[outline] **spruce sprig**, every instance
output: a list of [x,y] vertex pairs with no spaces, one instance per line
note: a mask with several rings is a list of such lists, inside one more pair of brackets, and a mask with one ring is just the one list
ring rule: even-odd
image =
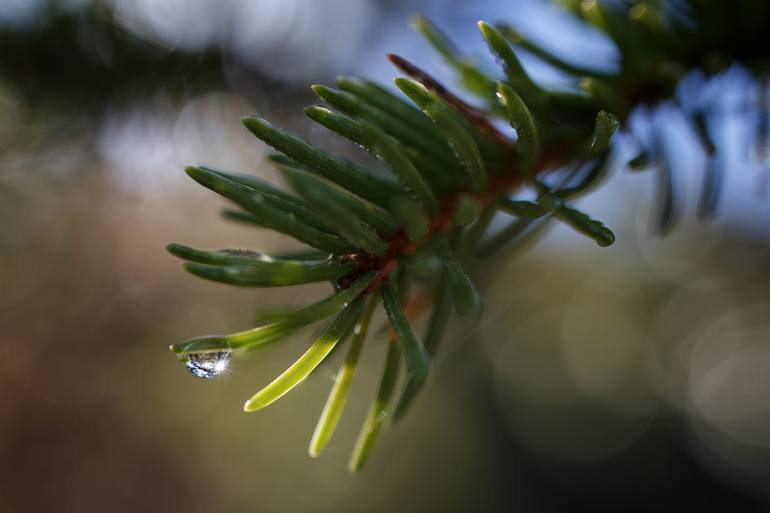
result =
[[[294,134],[257,117],[244,117],[245,128],[280,153],[270,157],[293,193],[251,177],[200,166],[185,169],[194,180],[238,205],[223,212],[227,218],[287,234],[314,249],[303,255],[269,256],[243,249],[200,250],[177,244],[167,246],[170,253],[186,261],[184,268],[199,277],[237,286],[264,287],[331,281],[335,294],[296,311],[272,315],[269,323],[235,334],[201,337],[171,346],[198,374],[209,378],[210,355],[257,348],[285,337],[301,327],[334,316],[333,320],[298,360],[246,402],[244,410],[251,413],[273,403],[309,376],[337,345],[353,340],[314,432],[308,452],[316,458],[327,446],[340,419],[377,305],[382,302],[390,327],[382,379],[352,453],[350,470],[361,470],[388,419],[400,419],[425,385],[452,310],[474,323],[483,317],[482,297],[468,273],[474,262],[509,246],[553,220],[561,221],[605,247],[615,242],[612,230],[574,207],[574,199],[596,186],[607,171],[615,132],[637,105],[665,101],[688,69],[706,66],[698,60],[700,39],[678,38],[692,33],[692,26],[651,3],[570,2],[566,4],[581,20],[605,32],[615,42],[622,58],[618,72],[606,73],[571,64],[530,42],[510,27],[479,23],[480,32],[501,67],[500,77],[490,77],[456,49],[445,35],[423,17],[414,17],[413,24],[456,71],[461,84],[479,97],[484,108],[470,105],[405,58],[393,55],[388,58],[407,76],[394,81],[409,101],[373,83],[344,76],[337,81],[339,89],[318,85],[312,91],[332,108],[315,105],[304,110],[311,119],[381,159],[391,174],[385,178],[345,159],[320,150]],[[542,87],[527,74],[516,55],[521,48],[574,78],[574,91],[555,91]],[[628,165],[638,168],[660,158],[660,145],[646,148]],[[421,267],[421,279],[431,279],[419,293],[410,294],[416,260],[432,263]],[[690,0],[694,24],[713,15],[706,2]],[[412,323],[425,311],[432,311],[424,339],[416,333]],[[496,213],[514,220],[495,234],[487,233]],[[701,112],[693,124],[715,152],[704,117]],[[718,195],[712,178],[703,210],[714,209]],[[661,231],[671,226],[670,200],[661,215]],[[529,188],[537,199],[524,201],[512,195]],[[516,139],[497,128],[503,119],[516,131]],[[404,382],[397,381],[403,365]],[[679,42],[671,53],[670,41]]]

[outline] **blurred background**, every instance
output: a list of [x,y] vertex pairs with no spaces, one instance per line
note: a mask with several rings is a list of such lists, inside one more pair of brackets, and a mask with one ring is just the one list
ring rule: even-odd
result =
[[[0,510],[5,512],[480,511],[770,511],[770,203],[756,192],[767,168],[748,149],[747,102],[757,90],[739,67],[705,84],[696,77],[681,86],[689,101],[718,101],[723,108],[728,172],[720,213],[712,223],[695,223],[694,208],[704,160],[674,109],[665,107],[632,118],[638,130],[661,129],[676,152],[678,189],[683,201],[680,226],[663,241],[648,234],[655,177],[618,169],[580,206],[615,229],[618,242],[606,250],[560,226],[523,253],[507,253],[479,267],[476,278],[486,291],[486,315],[480,327],[456,324],[443,348],[430,386],[398,428],[386,431],[364,473],[352,478],[344,465],[377,382],[385,347],[374,339],[367,346],[341,425],[324,457],[311,461],[305,450],[339,362],[340,354],[288,397],[258,414],[242,414],[243,401],[287,366],[305,349],[314,330],[234,363],[228,375],[209,382],[193,378],[167,349],[170,343],[194,336],[249,328],[260,305],[299,305],[326,294],[325,286],[253,291],[232,288],[187,276],[163,247],[171,240],[199,247],[243,246],[268,252],[293,246],[287,238],[230,224],[217,216],[223,201],[186,178],[183,165],[204,163],[276,179],[265,159],[267,148],[240,126],[241,116],[254,113],[297,131],[328,150],[359,159],[354,149],[305,120],[301,107],[314,102],[308,86],[347,73],[389,82],[395,74],[383,56],[388,51],[406,56],[452,84],[451,75],[406,24],[409,14],[424,13],[492,69],[475,26],[476,20],[507,21],[565,57],[612,69],[616,55],[605,39],[570,22],[556,7],[539,1],[301,0],[1,0],[0,5]],[[524,64],[540,81],[558,83],[560,76],[524,55]]]

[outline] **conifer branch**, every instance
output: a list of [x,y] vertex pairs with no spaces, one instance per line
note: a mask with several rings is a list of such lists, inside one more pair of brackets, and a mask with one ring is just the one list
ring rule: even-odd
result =
[[[300,255],[272,257],[248,250],[200,250],[177,244],[168,245],[169,252],[186,261],[183,267],[197,276],[231,285],[265,287],[331,281],[335,294],[294,312],[266,315],[267,324],[233,334],[201,337],[171,346],[198,377],[213,377],[230,353],[264,346],[312,323],[335,316],[320,337],[283,373],[247,401],[245,411],[256,411],[274,402],[308,377],[336,346],[344,343],[356,326],[351,347],[315,430],[308,452],[317,457],[328,444],[340,417],[379,297],[390,324],[386,357],[381,382],[352,453],[349,468],[356,472],[363,466],[389,416],[400,418],[425,385],[452,310],[473,321],[483,318],[482,297],[468,272],[473,262],[526,239],[553,221],[560,221],[604,247],[612,244],[616,237],[606,225],[574,207],[575,200],[597,186],[607,171],[616,132],[638,105],[651,106],[670,98],[685,71],[696,68],[714,74],[725,68],[699,58],[710,42],[692,36],[692,25],[707,24],[711,37],[731,35],[710,21],[724,8],[701,0],[688,0],[693,18],[688,25],[647,3],[643,15],[627,12],[626,2],[567,2],[574,15],[607,34],[617,47],[622,60],[618,72],[606,73],[571,64],[530,42],[511,28],[479,22],[479,29],[494,58],[501,64],[501,81],[479,70],[440,30],[423,17],[414,17],[413,24],[455,70],[462,84],[479,97],[484,107],[473,107],[419,67],[395,54],[387,57],[407,77],[394,82],[410,102],[371,82],[340,76],[336,89],[316,84],[312,91],[332,108],[315,105],[304,110],[309,118],[380,158],[391,174],[384,178],[353,162],[320,150],[294,134],[256,117],[244,117],[244,125],[257,137],[281,153],[270,156],[293,193],[251,177],[200,166],[185,169],[194,180],[236,204],[241,210],[226,209],[227,218],[281,232],[315,249]],[[657,136],[627,165],[638,170],[657,162],[662,208],[658,211],[657,232],[669,232],[676,219],[672,173]],[[520,47],[571,76],[579,87],[567,92],[542,88],[522,67],[517,52]],[[717,206],[721,174],[712,166],[701,197],[699,217],[710,218]],[[687,113],[709,157],[720,154],[704,112]],[[745,49],[728,55],[764,78],[768,72],[767,58]],[[429,260],[426,273],[432,283],[413,296],[410,291],[414,261]],[[414,320],[427,311],[432,312],[424,340],[413,329]],[[487,234],[496,214],[514,219],[497,233]],[[512,139],[497,127],[505,120],[517,134]],[[523,189],[535,194],[535,200],[514,197]],[[397,378],[402,362],[407,371],[401,387]]]

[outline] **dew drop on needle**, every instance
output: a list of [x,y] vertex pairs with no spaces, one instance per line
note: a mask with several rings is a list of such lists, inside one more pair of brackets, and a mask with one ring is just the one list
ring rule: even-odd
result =
[[206,379],[210,379],[222,373],[228,368],[231,358],[231,351],[218,351],[216,352],[211,352],[191,353],[186,356],[184,361],[187,369],[196,377]]

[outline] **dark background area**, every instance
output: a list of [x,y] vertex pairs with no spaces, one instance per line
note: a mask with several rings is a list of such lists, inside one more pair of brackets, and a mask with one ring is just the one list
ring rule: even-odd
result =
[[[407,26],[409,14],[424,12],[493,69],[474,28],[477,19],[509,21],[565,55],[611,70],[615,55],[604,39],[570,24],[556,7],[536,1],[500,2],[347,0],[173,1],[4,0],[0,8],[0,510],[9,512],[160,511],[534,511],[770,511],[770,205],[755,193],[764,167],[742,145],[746,131],[740,111],[753,85],[736,67],[701,88],[724,103],[730,170],[719,217],[707,224],[694,221],[691,191],[697,188],[701,158],[680,123],[667,107],[633,122],[666,131],[668,143],[678,148],[685,209],[681,225],[664,241],[647,234],[654,177],[626,173],[621,165],[583,206],[616,230],[617,244],[604,250],[560,226],[523,253],[506,253],[479,267],[475,278],[486,291],[486,314],[479,327],[454,323],[430,385],[405,421],[385,432],[365,472],[351,477],[344,466],[377,381],[385,344],[369,342],[338,432],[322,459],[307,458],[307,443],[340,360],[339,354],[296,391],[264,411],[246,416],[241,410],[244,399],[282,370],[308,345],[314,329],[245,359],[236,359],[228,375],[209,382],[192,378],[166,347],[193,335],[246,329],[261,305],[300,305],[325,294],[325,286],[252,291],[231,289],[187,276],[163,247],[171,240],[200,247],[243,246],[269,252],[296,246],[282,235],[232,225],[217,216],[223,201],[186,178],[183,165],[205,163],[277,179],[265,158],[269,150],[240,126],[240,117],[254,113],[297,131],[328,150],[359,159],[354,149],[305,120],[301,107],[315,102],[308,85],[349,73],[388,82],[394,75],[383,53],[401,52],[452,84],[451,74]],[[541,81],[557,83],[561,77],[524,56],[524,63]]]

